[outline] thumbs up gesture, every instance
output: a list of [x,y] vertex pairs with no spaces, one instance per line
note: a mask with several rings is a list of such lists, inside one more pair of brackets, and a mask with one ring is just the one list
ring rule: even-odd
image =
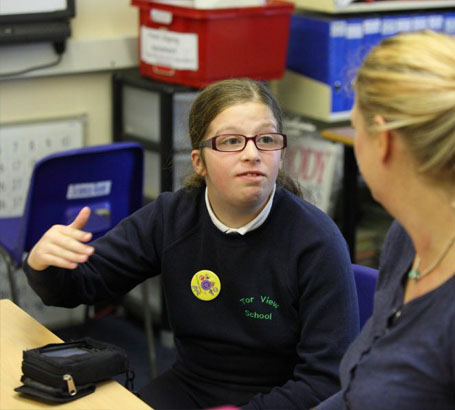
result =
[[93,247],[84,243],[91,240],[92,234],[82,230],[89,219],[91,211],[89,207],[84,207],[79,213],[71,224],[67,225],[54,225],[47,231],[35,245],[30,252],[28,259],[29,266],[35,270],[43,270],[50,266],[54,266],[69,269],[75,269],[79,263],[85,263],[94,251]]

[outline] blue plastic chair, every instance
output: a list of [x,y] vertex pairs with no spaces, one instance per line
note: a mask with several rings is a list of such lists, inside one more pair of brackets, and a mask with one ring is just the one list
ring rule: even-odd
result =
[[142,206],[143,202],[143,148],[139,143],[123,142],[96,146],[92,146],[60,152],[44,157],[35,164],[30,183],[23,217],[7,218],[0,218],[0,250],[6,261],[12,300],[17,303],[18,298],[15,287],[13,272],[21,266],[24,253],[29,251],[45,232],[54,224],[70,224],[82,207],[88,206],[93,210],[85,229],[93,234],[93,239],[103,235],[121,220]]
[[[6,261],[11,291],[11,298],[16,304],[18,299],[15,288],[14,273],[21,265],[23,257],[52,225],[59,224],[67,225],[72,222],[82,207],[89,206],[93,212],[84,230],[92,232],[94,240],[103,235],[123,219],[138,209],[143,205],[143,149],[140,144],[133,142],[119,142],[117,143],[86,147],[57,153],[47,156],[36,163],[32,174],[23,216],[18,218],[0,218],[0,251]],[[152,321],[152,314],[148,301],[147,282],[142,288],[144,324],[147,340],[151,377],[156,376],[156,359]]]
[[361,329],[371,315],[373,311],[374,295],[378,274],[378,270],[365,266],[353,264],[352,266],[357,290],[358,297],[359,311],[360,327]]

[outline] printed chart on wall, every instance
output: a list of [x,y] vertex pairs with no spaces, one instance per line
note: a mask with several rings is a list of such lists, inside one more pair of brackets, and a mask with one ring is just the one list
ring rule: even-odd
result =
[[0,217],[20,217],[23,213],[30,180],[35,163],[42,158],[52,153],[82,147],[84,143],[86,116],[82,115],[75,117],[68,117],[35,122],[25,122],[5,124],[0,125]]
[[315,205],[328,214],[333,217],[338,193],[341,187],[342,169],[342,146],[322,139],[319,132],[312,123],[306,123],[300,118],[284,118],[283,127],[288,137],[288,145],[283,163],[283,169],[291,176],[297,180],[303,189],[304,198]]

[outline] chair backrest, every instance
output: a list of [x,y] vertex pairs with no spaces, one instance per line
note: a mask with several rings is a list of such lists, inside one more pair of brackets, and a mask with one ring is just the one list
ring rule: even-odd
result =
[[378,270],[365,266],[353,264],[352,266],[355,279],[358,297],[360,325],[361,329],[371,315],[373,311],[374,294],[378,275]]
[[36,163],[31,178],[20,234],[19,246],[16,252],[21,254],[30,250],[43,234],[54,224],[70,224],[83,206],[90,206],[92,213],[85,230],[93,233],[93,240],[102,235],[115,226],[121,220],[141,207],[143,203],[143,150],[140,144],[132,142],[123,142],[96,146],[85,147],[57,153],[47,156]]

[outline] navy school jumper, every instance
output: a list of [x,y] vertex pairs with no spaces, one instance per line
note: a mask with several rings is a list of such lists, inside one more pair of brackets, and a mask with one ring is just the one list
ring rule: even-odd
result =
[[[82,303],[89,304],[124,294],[147,278],[161,274],[170,322],[174,334],[178,357],[170,373],[183,385],[197,407],[208,407],[229,403],[249,408],[274,409],[283,408],[308,409],[339,390],[338,368],[341,357],[358,332],[358,310],[355,286],[349,256],[344,239],[331,219],[316,207],[277,186],[271,212],[263,225],[243,235],[222,233],[212,222],[206,208],[203,189],[162,194],[154,201],[124,220],[102,238],[93,242],[96,251],[86,263],[71,271],[51,267],[41,272],[34,271],[26,263],[24,268],[30,284],[47,305],[74,307]],[[193,275],[201,270],[209,270],[217,274],[221,283],[220,295],[211,301],[201,301],[193,295],[190,284]],[[182,401],[181,407],[189,406],[188,402]]]

